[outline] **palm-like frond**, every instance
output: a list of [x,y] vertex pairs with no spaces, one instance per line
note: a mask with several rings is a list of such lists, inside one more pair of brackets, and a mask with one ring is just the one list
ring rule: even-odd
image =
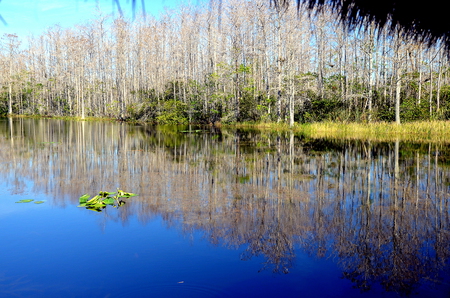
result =
[[431,45],[441,41],[450,47],[450,23],[448,23],[448,12],[445,8],[445,2],[439,1],[417,2],[413,2],[409,0],[381,0],[375,1],[356,0],[271,0],[272,4],[277,6],[286,7],[292,2],[296,3],[298,8],[305,4],[310,9],[315,9],[319,10],[327,6],[340,15],[341,20],[350,30],[373,22],[378,28],[386,28],[392,32],[396,32],[400,31],[403,35]]

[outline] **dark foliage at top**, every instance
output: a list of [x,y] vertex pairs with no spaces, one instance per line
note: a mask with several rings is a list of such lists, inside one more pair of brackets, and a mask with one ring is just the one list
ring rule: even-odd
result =
[[[113,3],[115,3],[120,14],[121,15],[123,15],[123,12],[121,8],[120,1],[121,0],[113,0]],[[131,3],[132,7],[133,17],[134,18],[136,10],[136,8],[137,0],[132,0]],[[145,0],[141,0],[142,12],[145,16],[146,13],[145,6]],[[127,0],[127,4],[129,1],[130,0]]]
[[[296,0],[298,8],[305,3],[309,9],[321,9],[326,5],[330,6],[333,10],[341,16],[341,21],[348,26],[349,29],[354,29],[362,25],[373,22],[380,28],[386,28],[393,32],[400,28],[402,34],[430,45],[435,44],[440,38],[449,50],[450,46],[450,24],[448,21],[448,12],[443,1],[415,2],[408,0],[379,0],[375,1],[361,0]],[[271,0],[275,6],[287,6],[292,2],[289,0]]]

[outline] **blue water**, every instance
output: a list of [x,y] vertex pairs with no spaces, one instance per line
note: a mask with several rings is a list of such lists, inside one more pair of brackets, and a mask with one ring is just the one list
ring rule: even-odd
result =
[[[288,275],[275,274],[269,271],[259,272],[263,258],[255,258],[250,261],[241,261],[239,256],[243,248],[231,249],[214,246],[204,239],[201,232],[183,233],[175,228],[167,228],[161,218],[156,218],[145,224],[140,224],[136,218],[130,219],[126,225],[105,219],[104,213],[94,213],[72,205],[65,208],[53,207],[50,199],[44,204],[19,204],[13,203],[21,196],[8,195],[1,198],[0,234],[2,253],[0,257],[0,296],[5,297],[17,296],[22,297],[175,297],[245,297],[275,295],[282,293],[295,296],[321,293],[332,297],[338,293],[328,287],[330,282],[340,282],[338,268],[329,261],[321,261],[328,269],[325,275],[313,259],[300,254],[297,258],[299,272]],[[352,284],[348,283],[349,291]]]
[[[151,173],[152,151],[128,151],[128,169],[131,183],[137,189],[143,181],[150,181],[153,188],[129,200],[125,207],[114,209],[109,206],[100,213],[77,207],[78,197],[86,191],[79,181],[67,181],[60,177],[78,177],[83,173],[82,155],[69,152],[76,145],[34,144],[12,157],[0,160],[0,171],[4,180],[0,182],[0,297],[389,297],[450,297],[449,266],[445,251],[440,253],[440,272],[429,279],[425,268],[410,294],[387,291],[380,281],[386,281],[401,266],[412,266],[410,272],[419,272],[435,255],[431,244],[429,258],[424,248],[418,251],[416,244],[447,236],[448,226],[448,193],[439,190],[443,200],[434,199],[422,207],[427,213],[412,215],[414,201],[408,197],[405,213],[397,212],[394,218],[398,235],[415,231],[425,240],[404,235],[401,256],[393,256],[390,250],[394,244],[389,244],[391,214],[387,211],[379,215],[377,210],[390,203],[383,183],[370,191],[383,199],[369,212],[362,212],[360,192],[365,199],[365,191],[357,186],[350,190],[339,208],[316,193],[315,177],[299,181],[298,189],[306,185],[312,199],[308,201],[277,187],[277,171],[267,170],[267,179],[256,174],[250,179],[243,179],[236,185],[225,179],[236,180],[233,174],[221,173],[214,176],[206,171],[210,165],[201,161],[201,154],[185,155],[186,163],[163,161]],[[371,289],[363,292],[351,279],[343,277],[343,263],[360,259],[359,266],[382,259],[399,260],[399,264],[368,267],[367,274]],[[112,157],[107,145],[93,143],[99,147],[84,157],[88,170],[96,173],[95,165],[109,162],[120,169],[120,150]],[[276,270],[277,251],[287,246],[276,245],[284,236],[293,243],[292,263],[283,263],[283,257],[278,264],[286,265],[285,270]],[[106,173],[98,179],[87,177],[86,187],[114,184],[113,179],[126,179],[115,173]],[[334,176],[328,176],[325,182],[329,183],[328,196],[337,196],[342,190],[334,185]],[[259,193],[252,195],[253,187],[258,181],[270,181],[270,185],[262,183],[261,187],[268,193],[266,199]],[[375,250],[371,237],[379,237],[384,246],[379,255],[371,255]],[[241,178],[248,174],[257,159],[249,159]],[[44,204],[14,203],[23,199],[43,200]],[[383,159],[372,171],[384,176]],[[338,245],[339,232],[354,235]],[[346,226],[340,225],[333,212],[341,212]],[[52,162],[50,170],[38,162],[48,157]],[[264,229],[261,240],[251,236],[259,228]],[[378,280],[370,280],[376,274],[370,268],[382,268]],[[282,218],[298,214],[306,210],[298,219]],[[249,253],[249,248],[259,244],[261,249]],[[445,250],[449,243],[444,240],[439,243]],[[148,188],[145,183],[138,191],[143,192]],[[228,226],[234,220],[239,220],[239,224]],[[289,204],[292,196],[299,201]],[[371,249],[365,252],[366,240]],[[397,276],[393,282],[403,282]],[[435,224],[442,229],[432,230]],[[286,251],[279,254],[286,259]],[[368,219],[370,229],[364,226]]]
[[[379,287],[365,293],[355,289],[350,281],[341,278],[342,272],[333,259],[319,258],[305,254],[302,250],[296,249],[295,265],[288,274],[273,273],[269,270],[262,271],[264,257],[254,257],[246,262],[239,259],[246,246],[232,249],[209,243],[201,232],[184,233],[175,227],[168,228],[159,216],[144,224],[134,217],[125,224],[107,219],[104,213],[96,213],[71,205],[62,208],[53,206],[51,199],[42,195],[35,196],[48,201],[43,204],[15,204],[16,200],[31,195],[4,195],[0,201],[0,236],[2,253],[0,257],[0,297],[217,297],[305,297],[397,297],[397,293],[386,293]],[[448,292],[448,286],[443,293],[427,287],[420,297],[445,297]]]

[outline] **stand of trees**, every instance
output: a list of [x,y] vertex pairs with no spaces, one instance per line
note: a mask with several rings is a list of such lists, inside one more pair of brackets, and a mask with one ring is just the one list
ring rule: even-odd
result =
[[88,23],[68,30],[55,26],[40,36],[29,37],[25,45],[21,45],[21,39],[14,35],[4,35],[0,43],[0,113],[84,117],[89,116],[126,118],[163,123],[264,121],[307,122],[328,120],[353,121],[399,121],[446,119],[450,117],[448,102],[450,87],[448,56],[440,42],[429,48],[403,37],[401,30],[394,37],[370,24],[358,31],[348,32],[337,21],[337,16],[325,10],[311,16],[309,10],[271,6],[266,0],[224,0],[216,3],[212,1],[207,9],[191,6],[185,6],[176,11],[167,11],[159,17],[132,21],[102,15]]

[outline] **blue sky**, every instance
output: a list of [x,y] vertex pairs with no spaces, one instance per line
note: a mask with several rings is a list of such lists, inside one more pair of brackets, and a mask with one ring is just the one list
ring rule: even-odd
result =
[[[118,14],[117,6],[113,4],[114,0],[0,0],[0,14],[7,23],[7,25],[0,23],[0,36],[6,33],[13,34],[18,34],[21,39],[31,34],[39,35],[47,28],[53,25],[58,24],[65,28],[74,26],[83,22],[96,16],[96,6],[105,14]],[[166,7],[170,8],[174,8],[183,0],[145,0],[145,8],[148,14],[156,16]],[[120,0],[121,7],[125,15],[132,17],[131,0]],[[136,11],[141,11],[141,0],[136,0],[137,4]]]

